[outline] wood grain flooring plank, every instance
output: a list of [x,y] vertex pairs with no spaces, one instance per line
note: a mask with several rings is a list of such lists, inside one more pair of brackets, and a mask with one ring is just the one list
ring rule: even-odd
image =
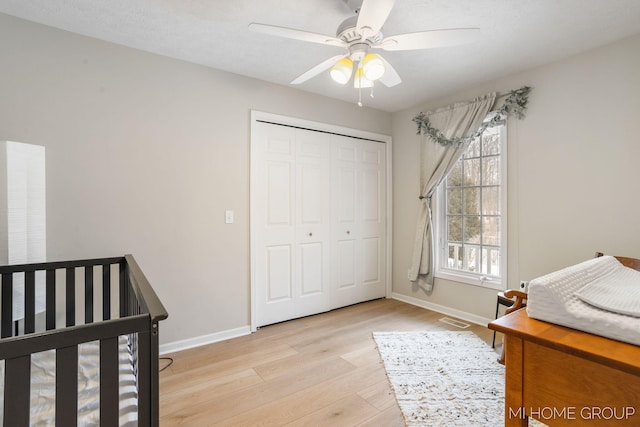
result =
[[274,426],[281,426],[314,413],[358,393],[359,389],[378,383],[382,380],[386,380],[386,376],[382,375],[375,366],[355,368],[353,371],[335,378],[301,390],[295,393],[229,419],[225,420],[223,424],[251,426],[255,425]]
[[385,374],[385,378],[368,387],[360,390],[357,394],[364,399],[370,404],[382,412],[398,403],[397,402],[394,394],[390,387],[388,379]]
[[377,409],[368,404],[365,400],[355,394],[347,398],[339,400],[330,405],[292,422],[284,425],[287,427],[310,426],[352,426],[363,422],[378,414]]
[[176,387],[172,389],[166,388],[162,388],[160,399],[160,408],[161,416],[166,417],[170,415],[183,410],[186,401],[191,406],[202,404],[206,404],[219,398],[242,389],[254,386],[265,381],[252,369],[246,369],[243,371],[228,375],[211,377],[203,376],[197,383],[187,384],[183,387]]
[[181,410],[170,414],[166,420],[167,423],[185,423],[189,425],[211,425],[244,412],[251,410],[327,380],[343,375],[353,370],[354,366],[342,358],[321,367],[317,366],[309,371],[302,377],[297,371],[289,375],[283,375],[274,380],[260,383],[253,387],[240,390],[219,397],[213,401],[187,406]]
[[360,423],[354,425],[353,427],[405,427],[405,424],[403,416],[398,406],[396,405],[391,407],[380,413],[373,414],[370,418]]

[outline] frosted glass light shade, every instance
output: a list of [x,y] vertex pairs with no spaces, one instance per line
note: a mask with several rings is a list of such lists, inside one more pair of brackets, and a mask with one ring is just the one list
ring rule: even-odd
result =
[[385,68],[384,64],[379,56],[375,54],[369,53],[364,57],[362,69],[363,69],[364,75],[368,80],[373,81],[378,79],[383,76],[385,72]]
[[356,71],[354,79],[354,88],[368,88],[373,87],[374,84],[372,80],[367,79],[364,73],[363,68],[358,68]]
[[331,69],[330,74],[333,80],[341,84],[346,84],[349,80],[352,74],[353,70],[353,61],[349,58],[345,57],[336,63]]

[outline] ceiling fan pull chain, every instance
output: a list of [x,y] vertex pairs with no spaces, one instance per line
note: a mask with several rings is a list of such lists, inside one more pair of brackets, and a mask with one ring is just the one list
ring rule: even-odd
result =
[[357,105],[360,107],[362,107],[363,106],[361,96],[362,88],[361,85],[358,89],[358,101]]

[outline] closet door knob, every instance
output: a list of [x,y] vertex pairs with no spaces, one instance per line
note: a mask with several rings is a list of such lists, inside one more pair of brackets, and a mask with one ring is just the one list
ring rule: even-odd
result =
[[310,233],[309,231],[308,236],[312,236],[313,235],[311,231]]
[[347,230],[346,233],[347,234],[349,235],[350,234],[350,230]]

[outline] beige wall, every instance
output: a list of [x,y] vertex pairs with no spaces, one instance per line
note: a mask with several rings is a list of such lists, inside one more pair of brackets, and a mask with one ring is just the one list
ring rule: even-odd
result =
[[[254,109],[384,134],[391,134],[390,114],[275,85],[90,39],[0,14],[0,139],[45,145],[47,158],[47,251],[49,260],[134,254],[171,315],[161,326],[161,343],[169,343],[249,326],[249,177],[250,109]],[[224,210],[235,210],[235,224],[224,224]]]
[[450,104],[455,101],[468,100],[490,91],[504,92],[526,85],[533,86],[527,117],[522,121],[511,119],[508,124],[508,287],[516,287],[520,279],[527,280],[588,258],[597,250],[612,254],[640,257],[640,196],[637,188],[640,174],[640,35],[612,45],[461,92],[454,96],[393,114],[394,170],[393,288],[397,294],[487,318],[493,318],[495,307],[495,291],[473,286],[437,280],[432,294],[428,295],[412,286],[407,277],[418,209],[419,141],[412,118],[419,112]]

